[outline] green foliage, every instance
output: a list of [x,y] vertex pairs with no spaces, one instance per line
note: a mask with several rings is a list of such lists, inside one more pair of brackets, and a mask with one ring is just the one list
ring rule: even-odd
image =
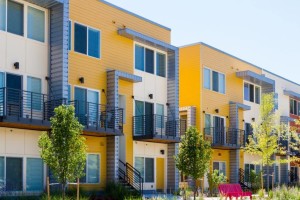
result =
[[260,173],[256,173],[256,171],[255,170],[251,170],[250,173],[250,182],[252,187],[252,191],[254,191],[254,192],[259,190],[261,187],[261,178]]
[[81,135],[83,127],[78,121],[75,117],[74,108],[75,107],[71,106],[62,105],[54,109],[55,115],[51,119],[51,131],[50,136],[46,133],[44,133],[40,136],[38,144],[41,149],[40,153],[43,160],[50,168],[54,175],[57,181],[63,185],[63,197],[64,195],[64,189],[67,182],[73,182],[76,178],[80,178],[84,175],[83,171],[85,166],[86,160],[86,151],[85,138]]
[[227,178],[223,173],[220,173],[220,175],[218,170],[214,170],[211,174],[211,172],[207,173],[207,176],[209,187],[210,196],[213,196],[216,192],[216,190],[219,185],[219,184],[224,183],[226,182]]
[[[178,155],[175,157],[176,167],[184,174],[191,177],[195,181],[200,178],[204,177],[204,174],[208,171],[211,158],[212,154],[211,145],[208,141],[204,140],[203,134],[198,132],[198,130],[194,127],[189,127],[184,137],[182,137]],[[195,187],[194,192],[197,191]],[[195,194],[194,197],[195,199]]]
[[141,199],[141,197],[139,193],[135,191],[130,191],[130,190],[126,188],[122,185],[118,183],[111,182],[107,184],[105,191],[105,195],[108,199],[109,198],[116,200],[131,199]]

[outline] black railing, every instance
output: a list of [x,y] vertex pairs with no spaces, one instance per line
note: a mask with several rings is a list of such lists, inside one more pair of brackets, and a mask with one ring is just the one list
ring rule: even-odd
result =
[[244,130],[234,128],[220,127],[210,127],[208,128],[204,128],[204,133],[207,135],[211,135],[212,137],[212,145],[234,147],[242,147],[244,144]]
[[245,173],[244,169],[240,168],[239,169],[239,179],[238,181],[241,186],[245,192],[245,190],[252,190],[252,185],[250,179],[250,174],[245,174]]
[[21,118],[30,119],[44,120],[45,112],[44,102],[48,100],[48,96],[44,94],[27,91],[9,88],[3,87],[5,88],[0,88],[0,116],[13,117],[17,118],[17,119]]
[[134,116],[133,119],[133,132],[134,136],[166,136],[175,138],[178,137],[178,138],[186,132],[186,120],[180,119],[176,120],[172,119],[169,119],[168,117],[160,115],[154,115],[156,114],[152,115],[148,115]]
[[288,173],[289,173],[289,182],[292,183],[297,183],[299,179],[298,175],[296,175],[298,174],[290,170]]
[[128,184],[142,195],[143,191],[143,177],[142,177],[140,172],[131,165],[129,163],[125,163],[120,160],[119,161],[119,178],[128,183],[126,184]]

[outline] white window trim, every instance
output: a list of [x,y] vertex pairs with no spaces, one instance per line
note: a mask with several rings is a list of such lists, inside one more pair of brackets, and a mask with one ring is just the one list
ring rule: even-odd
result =
[[[225,163],[225,174],[222,174],[227,177],[228,177],[227,174],[227,162],[225,161],[214,160],[213,163],[214,165],[214,163]],[[218,170],[220,173],[220,164],[219,164],[219,168]],[[213,168],[213,164],[212,166],[213,171],[214,169]]]
[[[262,90],[261,86],[258,85],[247,81],[243,81],[243,100],[257,105],[260,105],[261,104]],[[253,85],[254,87],[254,102],[250,101],[250,85]],[[244,91],[245,87],[245,84],[248,84],[249,86],[249,100],[246,100],[245,97],[245,89]],[[257,104],[259,103],[256,103],[256,93],[255,88],[258,87],[259,87],[260,93],[260,98],[259,102],[261,103]]]
[[[208,90],[214,92],[218,94],[226,95],[227,90],[226,87],[227,83],[226,78],[226,74],[220,71],[216,70],[214,70],[204,65],[202,72],[203,76],[203,81],[202,79],[203,83],[202,82],[203,86],[203,89]],[[217,72],[219,74],[223,74],[224,76],[224,93],[222,93],[218,91],[214,91],[213,88],[213,72]],[[204,69],[206,69],[210,70],[210,89],[204,87],[204,79],[205,81],[204,73]],[[218,86],[219,84],[219,78],[218,80]]]
[[[294,101],[292,102],[296,101],[297,103],[296,114],[290,113],[290,111],[289,109],[289,114],[295,115],[296,116],[300,116],[298,114],[300,101],[293,98],[291,98],[289,99]],[[294,109],[294,102],[293,104],[293,111]],[[289,103],[290,105],[290,100]],[[290,109],[290,107],[288,108]]]
[[72,100],[70,101],[74,101],[75,94],[75,90],[76,88],[85,89],[88,91],[89,89],[89,91],[98,92],[98,104],[101,104],[101,99],[100,90],[90,88],[82,86],[74,85],[75,86],[70,85],[70,87],[72,92],[72,89],[74,94],[71,93],[71,97],[73,96]]
[[[145,184],[155,184],[157,180],[156,179],[156,158],[164,158],[165,160],[165,157],[157,157],[153,156],[141,155],[136,154],[135,156],[134,154],[134,165],[135,167],[136,157],[142,157],[144,161],[144,176],[143,174],[144,180],[143,179],[144,183]],[[154,172],[153,170],[154,174],[154,182],[145,182],[145,170],[146,172],[145,168],[146,164],[145,166],[145,158],[152,158],[154,160],[154,164],[153,168],[154,166]]]
[[[82,183],[79,184],[89,185],[93,185],[100,184],[101,182],[101,154],[99,153],[94,153],[90,152],[86,154],[86,167],[85,180],[86,178],[85,183],[80,182]],[[99,172],[99,182],[95,183],[90,183],[86,180],[88,180],[88,155],[99,155],[99,170],[98,168]]]
[[[5,21],[6,23],[5,30],[0,30],[0,32],[5,32],[16,37],[22,37],[26,39],[27,40],[29,40],[38,44],[42,44],[47,45],[48,43],[48,31],[47,31],[49,26],[48,22],[48,18],[49,14],[48,9],[46,9],[44,8],[31,3],[20,0],[11,0],[17,3],[22,4],[24,9],[23,10],[23,36],[11,33],[7,31],[8,21],[8,0],[5,0],[6,4],[6,16]],[[28,33],[27,35],[28,29],[28,6],[39,10],[44,12],[45,19],[44,23],[45,27],[44,34],[44,42],[39,41],[34,39],[28,38]]]
[[[160,77],[165,79],[168,78],[168,56],[167,52],[165,52],[161,50],[157,49],[145,44],[138,42],[134,42],[133,45],[133,62],[134,70],[135,70],[149,74],[154,75],[157,77]],[[148,72],[146,72],[145,60],[146,56],[146,52],[144,49],[144,69],[143,71],[138,69],[136,69],[135,62],[135,45],[136,45],[149,49],[154,51],[154,72],[153,74]],[[157,75],[157,53],[160,53],[165,55],[166,60],[165,73],[165,77]]]
[[[71,50],[68,51],[72,51],[77,54],[84,55],[89,56],[87,57],[93,58],[99,60],[101,60],[102,56],[102,33],[100,29],[96,28],[93,27],[79,22],[77,21],[72,21],[72,28],[73,28],[71,32],[74,32],[74,37],[71,37],[72,43],[73,45],[71,46]],[[87,29],[87,44],[86,49],[87,47],[87,52],[86,54],[75,51],[75,24],[82,25],[80,26],[85,26]],[[99,31],[99,58],[95,57],[89,55],[88,45],[89,33],[88,34],[89,29],[93,29]]]

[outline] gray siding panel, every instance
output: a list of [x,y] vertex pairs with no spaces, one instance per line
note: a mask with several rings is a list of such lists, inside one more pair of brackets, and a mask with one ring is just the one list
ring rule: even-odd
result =
[[230,169],[230,183],[238,183],[238,179],[239,167],[240,150],[230,150],[230,161],[229,165]]
[[179,172],[175,165],[174,155],[177,155],[178,153],[178,144],[168,144],[168,148],[167,167],[167,193],[172,193],[178,189],[179,187]]

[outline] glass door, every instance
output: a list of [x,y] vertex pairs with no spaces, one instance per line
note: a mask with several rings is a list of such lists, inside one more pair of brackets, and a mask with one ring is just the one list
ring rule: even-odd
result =
[[23,183],[23,178],[22,167],[23,163],[22,158],[13,158],[7,157],[6,160],[6,190],[9,191],[22,191],[23,189],[22,185]]
[[75,111],[76,115],[77,116],[80,123],[84,125],[87,125],[86,112],[87,114],[86,101],[86,89],[79,88],[75,87],[74,102]]
[[224,119],[224,118],[216,116],[213,117],[214,121],[214,133],[213,137],[214,143],[219,144],[224,144],[226,136],[225,136]]
[[153,120],[154,114],[154,110],[153,106],[154,107],[153,103],[145,102],[145,133],[146,135],[150,135],[154,134],[154,118]]
[[145,132],[144,127],[145,122],[144,119],[145,115],[144,117],[144,102],[140,101],[137,101],[136,99],[135,104],[135,109],[134,126],[134,134],[137,135],[144,135]]
[[6,113],[9,117],[10,116],[22,117],[22,107],[23,103],[22,96],[22,77],[18,75],[11,74],[7,74],[6,77],[7,97],[7,109]]
[[[89,90],[87,92],[88,111],[88,120],[89,126],[93,126],[96,127],[98,122],[99,104],[99,95],[97,91],[93,91]],[[108,118],[112,118],[111,113],[107,113]],[[112,121],[110,120],[108,119],[108,121]]]

